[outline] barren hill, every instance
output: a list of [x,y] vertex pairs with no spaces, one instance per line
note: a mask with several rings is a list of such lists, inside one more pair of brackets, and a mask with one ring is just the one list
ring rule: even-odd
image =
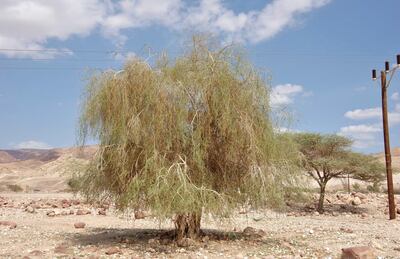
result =
[[97,146],[88,146],[83,148],[61,148],[44,150],[36,149],[6,150],[0,150],[0,191],[6,191],[11,189],[16,190],[48,192],[57,192],[67,189],[67,180],[70,176],[72,171],[87,163],[97,150]]

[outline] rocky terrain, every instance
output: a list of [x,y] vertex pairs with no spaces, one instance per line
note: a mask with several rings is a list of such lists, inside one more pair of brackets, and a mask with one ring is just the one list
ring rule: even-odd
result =
[[[387,215],[386,198],[383,194],[341,193],[327,195],[326,213],[320,214],[314,210],[314,203],[306,204],[289,204],[284,212],[262,211],[253,211],[245,208],[239,209],[232,219],[217,220],[207,214],[203,218],[202,225],[205,235],[201,240],[185,240],[177,243],[171,239],[168,231],[173,227],[172,220],[158,221],[151,216],[151,212],[129,211],[122,214],[115,210],[111,203],[87,204],[83,200],[66,193],[48,194],[2,193],[0,199],[0,258],[56,258],[60,257],[73,258],[208,258],[338,258],[341,254],[341,249],[354,246],[367,246],[382,258],[400,258],[400,219],[389,221]],[[399,204],[400,197],[396,197]]]
[[[383,193],[346,193],[345,183],[340,180],[330,182],[330,193],[325,197],[326,211],[323,215],[315,211],[316,194],[306,203],[290,203],[280,212],[268,210],[254,211],[248,208],[239,208],[232,218],[221,220],[216,219],[209,215],[203,215],[202,226],[205,235],[199,240],[184,239],[178,243],[171,238],[170,231],[173,227],[172,219],[160,221],[151,216],[151,211],[135,211],[117,212],[112,203],[92,204],[87,203],[80,197],[74,197],[69,191],[67,181],[75,167],[86,164],[96,151],[96,146],[83,149],[71,148],[44,150],[0,150],[0,258],[178,258],[339,258],[344,247],[365,246],[382,258],[400,258],[400,219],[389,221],[386,197]],[[394,166],[400,158],[400,152],[394,151]],[[400,187],[399,176],[395,177],[395,186]],[[395,198],[400,205],[400,196]]]

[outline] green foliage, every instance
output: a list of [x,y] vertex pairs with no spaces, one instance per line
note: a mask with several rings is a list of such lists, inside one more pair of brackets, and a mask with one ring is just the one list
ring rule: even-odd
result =
[[356,183],[352,184],[352,187],[354,191],[358,192],[362,191],[360,190],[362,189],[360,184],[359,183]]
[[367,187],[367,191],[370,192],[377,193],[381,192],[381,187],[379,183],[378,182],[374,182],[372,185],[368,185]]
[[332,178],[337,177],[344,177],[348,175],[355,179],[373,182],[378,182],[384,180],[384,166],[375,157],[350,151],[352,141],[345,137],[336,135],[326,135],[311,133],[300,133],[294,135],[294,139],[298,143],[299,149],[303,156],[302,165],[305,170],[316,180],[320,183],[326,182]]
[[10,184],[6,186],[8,187],[8,189],[14,192],[22,192],[23,190],[24,189],[20,186],[16,184]]
[[94,74],[89,81],[85,95],[81,119],[80,135],[82,144],[90,137],[100,140],[99,152],[80,179],[82,192],[89,199],[113,198],[121,210],[128,207],[139,208],[149,208],[160,217],[181,213],[199,212],[203,210],[224,216],[240,203],[249,203],[254,206],[277,206],[281,204],[286,191],[296,183],[296,172],[291,162],[297,154],[289,137],[275,133],[270,120],[269,97],[268,87],[256,69],[246,61],[240,49],[230,46],[221,48],[207,40],[195,36],[191,49],[182,56],[172,60],[165,55],[161,56],[153,68],[139,58],[127,62],[122,73],[107,72]]

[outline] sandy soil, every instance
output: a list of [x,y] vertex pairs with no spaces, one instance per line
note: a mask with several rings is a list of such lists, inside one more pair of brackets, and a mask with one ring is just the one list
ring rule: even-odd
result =
[[[400,258],[400,220],[388,221],[386,213],[386,200],[384,195],[368,194],[358,206],[351,205],[353,196],[332,194],[327,196],[327,211],[323,216],[316,213],[311,205],[301,206],[291,203],[286,212],[278,213],[271,211],[238,211],[231,220],[220,221],[213,219],[210,215],[203,217],[202,226],[205,231],[206,237],[199,241],[188,240],[183,244],[177,244],[165,235],[167,230],[173,227],[172,221],[160,222],[149,216],[143,219],[134,219],[132,212],[118,213],[106,204],[91,205],[75,199],[69,193],[26,194],[0,193],[0,221],[14,221],[18,227],[0,226],[0,258],[20,258],[24,256],[31,258],[89,258],[222,258],[339,258],[342,248],[361,245],[366,245],[374,248],[378,256],[386,258]],[[73,226],[78,222],[83,222],[87,225],[80,230]],[[76,215],[79,209],[91,212],[86,215]],[[106,213],[106,216],[97,214],[100,210]],[[255,228],[242,232],[248,226]],[[400,203],[400,197],[396,198]]]

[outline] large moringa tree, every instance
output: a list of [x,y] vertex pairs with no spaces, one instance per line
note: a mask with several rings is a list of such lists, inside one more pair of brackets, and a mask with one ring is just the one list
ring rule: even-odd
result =
[[182,56],[170,61],[164,54],[160,57],[154,67],[139,59],[128,60],[122,73],[107,72],[99,73],[91,77],[85,94],[80,129],[83,144],[89,136],[99,140],[99,152],[82,177],[81,191],[90,199],[112,198],[119,208],[150,209],[154,215],[161,217],[175,217],[176,238],[190,237],[195,239],[200,233],[201,212],[209,212],[219,215],[225,215],[244,202],[255,206],[280,205],[286,190],[293,185],[296,173],[290,166],[289,159],[296,155],[287,137],[275,134],[270,119],[268,87],[258,71],[245,60],[236,47],[230,46],[221,48],[200,37],[194,37],[192,48]]

